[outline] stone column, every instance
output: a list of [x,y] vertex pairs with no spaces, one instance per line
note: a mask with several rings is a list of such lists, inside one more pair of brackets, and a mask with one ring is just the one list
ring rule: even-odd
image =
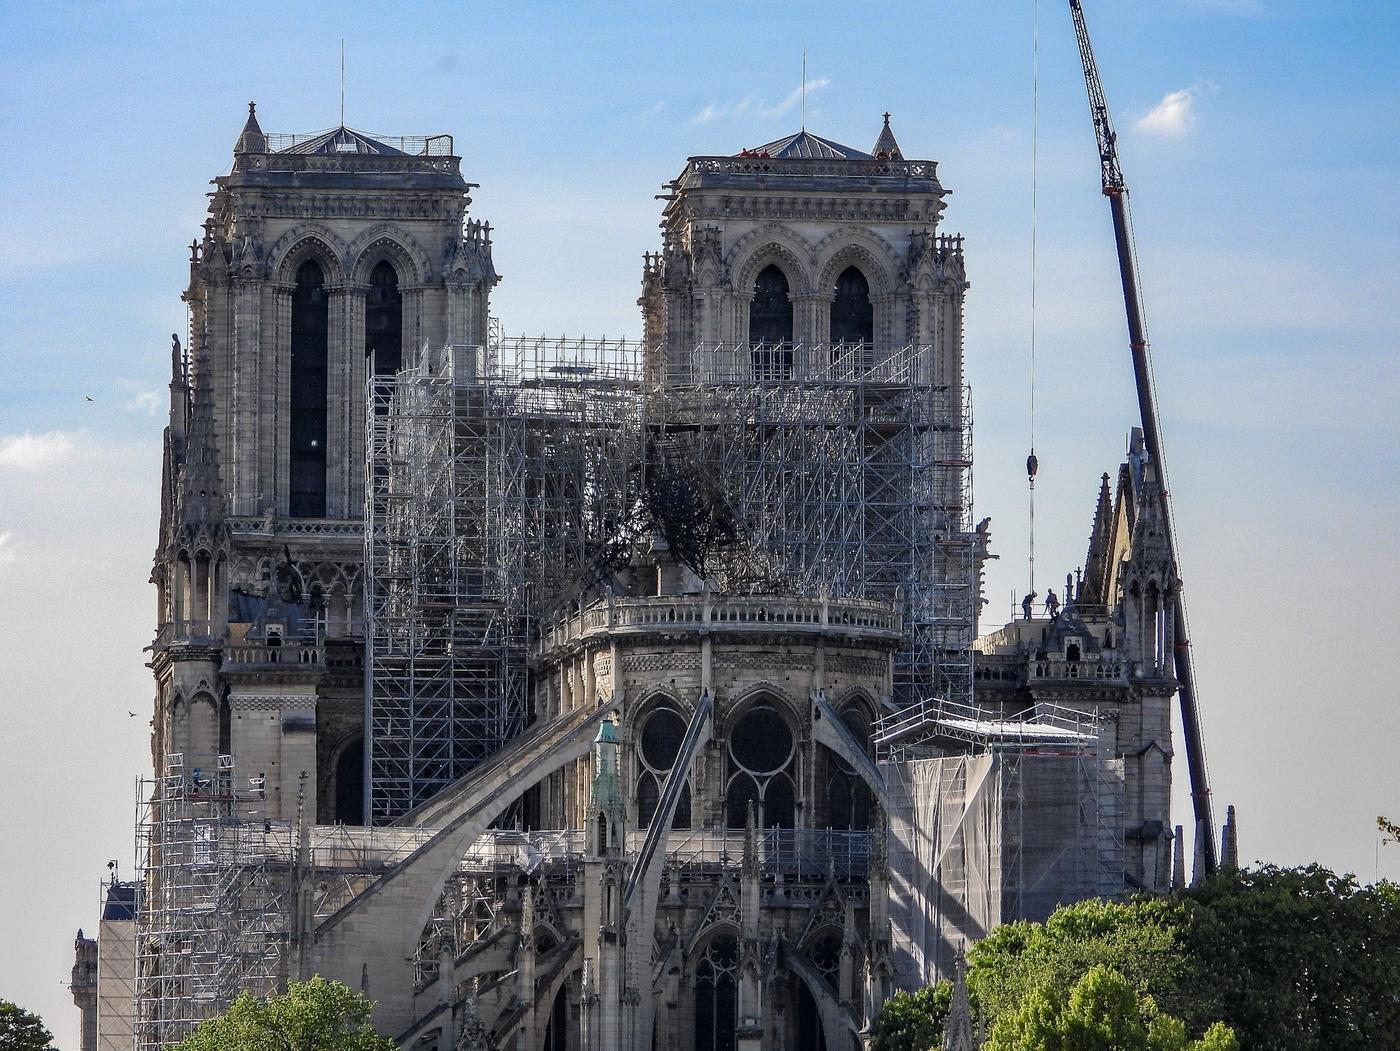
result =
[[365,296],[369,286],[349,282],[328,287],[327,395],[327,445],[326,454],[327,488],[326,514],[330,519],[350,516],[350,463],[362,443],[352,433],[352,405],[363,398],[352,390],[356,358],[363,359]]
[[[904,320],[900,315],[901,298],[892,292],[880,295],[872,296],[873,320],[873,338],[877,346],[884,348],[898,347],[909,341],[904,338]],[[882,355],[876,354],[876,361]]]
[[401,337],[402,345],[402,361],[405,366],[410,366],[418,361],[424,338],[424,287],[420,285],[401,285],[402,309]]
[[255,513],[261,514],[271,510],[285,515],[288,504],[289,480],[290,359],[292,302],[295,284],[279,283],[273,287],[272,330],[265,341],[266,359],[261,372],[260,395],[260,474]]
[[[829,320],[830,298],[818,292],[802,292],[792,291],[789,297],[793,307],[793,338],[795,343],[810,345],[821,342],[826,342],[829,337]],[[799,375],[803,374],[801,364],[794,363]]]
[[[346,518],[357,519],[364,515],[365,501],[365,461],[367,449],[366,436],[366,399],[369,364],[365,349],[365,313],[367,286],[359,286],[350,296],[350,330],[353,335],[348,372],[346,458],[346,501],[343,514]],[[404,296],[404,329],[408,328],[407,312],[410,300]],[[407,352],[409,346],[406,341],[402,349]]]
[[[210,281],[205,290],[207,313],[202,350],[207,356],[210,386],[215,408],[215,430],[222,464],[227,464],[233,447],[231,436],[232,417],[226,382],[230,366],[233,327],[231,312],[231,290],[221,270],[217,279]],[[189,381],[193,390],[194,374],[201,347],[197,345],[191,349],[191,367]],[[227,487],[231,480],[226,476],[223,481]]]
[[261,305],[263,281],[239,276],[233,283],[233,336],[227,381],[228,399],[220,408],[226,407],[227,421],[218,421],[221,429],[229,435],[228,444],[220,449],[221,458],[227,469],[223,482],[235,514],[252,514],[256,491],[256,455],[258,427],[256,396],[261,354]]

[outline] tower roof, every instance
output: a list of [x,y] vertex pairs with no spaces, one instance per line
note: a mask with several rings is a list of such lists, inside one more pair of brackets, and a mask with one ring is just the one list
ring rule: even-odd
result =
[[276,152],[294,154],[333,154],[346,153],[380,155],[401,155],[405,152],[367,134],[342,126],[316,134],[281,148]]
[[890,114],[887,110],[883,115],[884,123],[881,131],[872,150],[873,155],[881,159],[903,160],[902,153],[890,125]]
[[813,134],[803,129],[797,133],[782,137],[760,146],[742,151],[738,156],[751,156],[758,155],[777,159],[870,160],[873,156],[862,151]]
[[235,147],[235,153],[265,153],[268,149],[267,139],[261,128],[256,116],[255,102],[250,101],[248,117],[237,141]]

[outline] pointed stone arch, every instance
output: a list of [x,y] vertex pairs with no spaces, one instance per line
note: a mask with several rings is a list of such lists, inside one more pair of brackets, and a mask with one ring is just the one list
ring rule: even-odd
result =
[[314,258],[323,268],[327,285],[343,284],[346,279],[345,259],[347,254],[345,242],[330,229],[320,224],[299,224],[284,235],[268,253],[272,271],[279,283],[289,285],[294,284],[297,268],[308,258]]
[[751,232],[739,241],[730,252],[728,263],[730,273],[734,276],[734,290],[743,297],[750,293],[759,272],[769,265],[776,265],[788,279],[790,296],[805,296],[815,291],[812,266],[812,248],[806,241],[786,227],[779,224],[768,224]]
[[368,283],[372,268],[382,261],[388,261],[395,269],[399,277],[400,287],[425,284],[433,279],[432,266],[427,254],[419,243],[411,234],[392,224],[380,223],[366,230],[354,239],[345,253],[347,268],[353,281],[358,284]]
[[892,295],[898,290],[896,263],[891,247],[875,235],[863,230],[838,230],[829,235],[815,247],[813,255],[818,259],[815,291],[827,297],[837,277],[848,266],[856,266],[869,282],[872,299]]
[[743,715],[748,708],[760,698],[770,698],[779,701],[792,726],[795,734],[802,733],[806,707],[799,703],[781,686],[772,680],[760,679],[751,681],[723,704],[723,716],[717,719],[718,731],[717,736],[724,737],[732,727]]

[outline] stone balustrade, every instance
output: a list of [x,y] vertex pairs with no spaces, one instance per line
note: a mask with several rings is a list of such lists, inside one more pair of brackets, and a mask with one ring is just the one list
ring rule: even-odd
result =
[[290,643],[278,645],[264,643],[241,643],[226,646],[223,653],[223,665],[230,670],[251,670],[255,668],[274,666],[301,666],[311,668],[324,667],[325,659],[325,646]]
[[781,630],[786,633],[836,634],[896,640],[902,638],[902,615],[895,607],[879,601],[855,599],[797,599],[768,596],[679,596],[616,599],[599,599],[578,614],[542,627],[537,654],[581,643],[594,635],[643,634],[660,631],[729,632],[762,632]]
[[1050,680],[1082,680],[1112,682],[1118,683],[1126,681],[1129,662],[1118,657],[1102,656],[1090,656],[1075,660],[1055,657],[1032,659],[1028,662],[1027,679],[1032,682]]

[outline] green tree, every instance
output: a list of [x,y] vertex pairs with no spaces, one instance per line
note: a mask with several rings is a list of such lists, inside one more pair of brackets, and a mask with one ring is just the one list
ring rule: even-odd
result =
[[[1122,903],[1087,901],[1058,909],[1045,923],[1012,923],[997,929],[970,950],[967,984],[984,1017],[993,1025],[1009,1014],[1031,1010],[1032,996],[1040,995],[1041,1006],[1066,1003],[1080,980],[1097,965],[1119,973],[1139,997],[1150,997],[1164,1017],[1180,1022],[1186,1034],[1206,1032],[1212,1041],[1208,1024],[1223,1019],[1244,1047],[1266,1051],[1363,1051],[1396,1045],[1400,1019],[1400,886],[1385,882],[1367,887],[1317,866],[1294,869],[1268,867],[1225,872],[1167,897],[1142,897]],[[923,999],[903,1000],[896,1032],[941,1033],[942,1017],[924,1008],[924,1023],[917,1018]],[[902,1051],[913,1044],[890,1044]]]
[[[1035,989],[1063,1001],[1077,982],[1095,966],[1105,966],[1123,975],[1138,993],[1150,993],[1168,1010],[1179,1015],[1187,1004],[1182,990],[1191,972],[1191,963],[1181,941],[1187,910],[1181,902],[1163,898],[1144,898],[1124,903],[1089,900],[1061,907],[1044,923],[1019,922],[1000,926],[969,951],[968,987],[990,1023],[1017,1006]],[[1191,1010],[1189,1021],[1195,1022],[1197,1012]]]
[[205,1021],[174,1047],[178,1051],[396,1051],[394,1041],[376,1034],[370,1022],[373,1003],[341,982],[328,981],[318,976],[305,983],[291,983],[287,993],[261,999],[244,992],[221,1016]]
[[940,1045],[944,1022],[950,1009],[952,986],[950,982],[945,981],[911,992],[900,991],[885,1003],[877,1019],[872,1046],[873,1051],[927,1051]]
[[1139,994],[1124,974],[1097,964],[1074,983],[1067,1000],[1058,997],[1046,986],[1034,991],[1013,1011],[1002,1016],[994,1026],[985,1051],[1239,1051],[1233,1032],[1221,1024],[1214,1025],[1200,1041],[1190,1041],[1183,1021],[1160,1011],[1151,997]]
[[1384,846],[1394,842],[1400,842],[1400,825],[1392,821],[1382,815],[1377,817],[1377,824],[1382,834],[1382,842]]
[[52,1051],[52,1036],[38,1016],[7,1000],[0,1000],[0,1051]]
[[1214,1004],[1215,1012],[1235,1029],[1244,1047],[1285,1051],[1361,1051],[1394,1045],[1400,1028],[1400,895],[1392,885],[1360,886],[1352,875],[1339,875],[1315,865],[1294,870],[1270,866],[1221,874],[1190,890],[1190,920],[1183,932],[1183,944],[1193,962],[1192,991],[1197,1002]]

